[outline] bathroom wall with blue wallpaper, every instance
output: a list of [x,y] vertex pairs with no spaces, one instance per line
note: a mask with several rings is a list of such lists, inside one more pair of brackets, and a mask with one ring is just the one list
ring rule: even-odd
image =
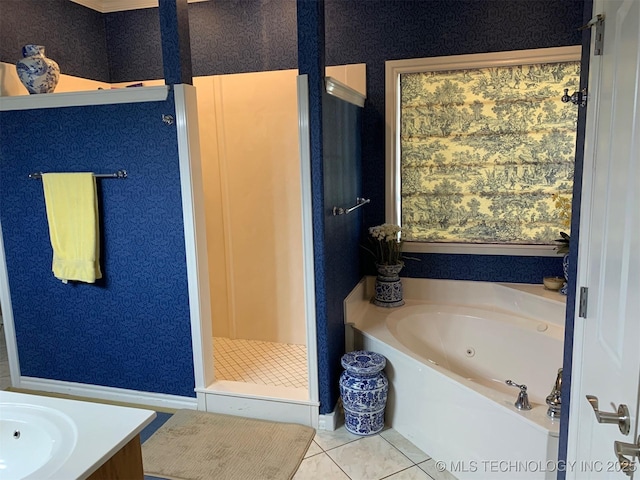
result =
[[107,43],[109,47],[107,52],[110,71],[110,78],[112,83],[163,78],[163,64],[159,14],[159,8],[148,8],[144,9],[105,14],[105,26]]
[[106,82],[110,81],[109,66],[107,56],[107,41],[104,15],[68,0],[0,0],[0,61],[13,64],[21,58],[21,47],[26,44],[37,44],[46,46],[46,55],[58,63],[63,73]]
[[[363,116],[363,190],[373,203],[364,210],[364,226],[371,226],[384,222],[384,64],[385,60],[549,47],[580,44],[580,33],[577,29],[582,23],[583,0],[543,0],[515,2],[507,0],[404,0],[400,2],[385,0],[350,1],[346,0],[325,0],[326,65],[366,63],[368,99]],[[190,7],[191,44],[194,76],[292,68],[296,68],[295,2],[288,0],[250,2],[227,1],[194,3]],[[406,276],[532,283],[539,283],[544,275],[562,275],[561,257],[530,257],[415,254],[421,259],[402,272]],[[149,78],[149,72],[162,76],[158,61],[160,54],[153,42],[157,28],[153,8],[133,14],[126,12],[108,15],[107,28],[110,49],[118,53],[111,56],[112,77],[120,81]],[[141,39],[133,25],[150,25],[149,36]],[[373,273],[373,264],[366,263],[364,273]]]
[[[577,29],[582,23],[583,0],[543,0],[514,2],[509,0],[404,0],[400,2],[385,0],[350,1],[346,0],[325,0],[326,60],[327,65],[367,63],[368,98],[363,117],[363,189],[372,202],[364,214],[366,226],[382,223],[384,218],[384,60],[548,47],[580,44],[580,33]],[[221,0],[213,2],[200,2],[189,5],[193,75],[205,75],[295,68],[297,64],[296,2],[289,0],[256,1]],[[108,47],[109,76],[112,82],[163,77],[158,8],[104,14],[104,26]],[[522,259],[508,256],[417,255],[422,261],[406,269],[402,275],[422,277],[524,282],[539,282],[543,275],[562,273],[560,257]],[[68,34],[76,43],[90,37],[87,32],[94,27],[95,15],[83,7],[73,5],[84,13],[70,12],[77,18]],[[0,60],[8,61],[6,49],[15,50],[21,43],[3,27],[7,42],[0,42]],[[0,0],[12,23],[25,14],[22,7],[8,5],[8,0]],[[40,5],[33,16],[41,19],[33,29],[43,29],[43,9]],[[63,9],[61,0],[55,0],[54,16]],[[85,75],[94,78],[95,73],[89,68]],[[98,58],[105,52],[97,48]],[[365,272],[373,273],[371,264]],[[69,49],[63,56],[72,56]]]
[[[3,232],[21,371],[26,376],[185,396],[195,396],[185,251],[176,128],[162,123],[161,114],[175,114],[173,99],[161,102],[0,112],[0,218]],[[64,284],[52,276],[51,269],[52,256],[41,181],[27,178],[30,172],[92,171],[99,173],[109,173],[126,168],[128,179],[97,179],[101,237],[101,263],[104,278],[94,284],[74,283]]]
[[343,312],[343,301],[362,277],[359,262],[359,239],[362,226],[363,210],[367,205],[345,215],[333,216],[332,207],[350,207],[354,205],[357,197],[362,197],[361,164],[361,136],[362,108],[324,93],[322,105],[323,125],[323,171],[324,181],[323,190],[324,210],[324,289],[316,294],[324,297],[324,311],[326,316],[318,325],[318,345],[319,381],[323,387],[320,392],[321,413],[330,413],[338,400],[337,386],[341,370],[340,359],[344,352],[345,336]]
[[[360,63],[364,61],[367,65],[367,100],[363,117],[363,193],[372,199],[371,208],[365,208],[365,224],[370,227],[384,222],[385,141],[384,98],[384,62],[388,60],[538,48],[581,44],[581,36],[577,29],[582,23],[583,0],[558,1],[550,0],[522,1],[496,0],[406,0],[399,2],[376,0],[357,2],[338,0],[325,0],[327,64]],[[528,257],[459,255],[414,254],[421,262],[408,262],[403,276],[531,283],[540,283],[544,275],[561,274],[561,259],[557,257]],[[374,273],[372,263],[367,263],[367,273]]]
[[[323,104],[328,101],[324,85],[325,62],[324,5],[321,0],[312,2],[296,0],[298,64],[298,72],[305,76],[308,89],[308,108],[311,197],[313,240],[313,258],[315,297],[315,313],[317,340],[318,383],[321,414],[328,414],[333,410],[337,400],[337,384],[333,379],[333,373],[339,364],[339,359],[343,349],[340,344],[341,333],[335,338],[336,324],[341,324],[342,315],[331,317],[328,313],[334,309],[328,304],[329,292],[337,286],[332,282],[338,278],[328,275],[328,262],[336,256],[326,241],[327,221],[331,222],[328,213],[330,198],[326,198],[328,193],[331,198],[331,171],[339,172],[339,168],[327,169],[331,164],[341,161],[336,156],[338,149],[335,142],[336,125],[326,125],[332,120],[337,120],[332,116],[328,116],[331,110],[330,104],[324,112]],[[334,159],[331,163],[323,161],[326,147],[328,158]],[[328,129],[325,137],[325,124]]]
[[[189,24],[191,44],[193,76],[290,69],[297,68],[296,2],[292,0],[244,1],[231,0],[217,0],[189,4]],[[112,13],[105,15],[112,82],[122,82],[163,77],[158,14],[157,8]]]

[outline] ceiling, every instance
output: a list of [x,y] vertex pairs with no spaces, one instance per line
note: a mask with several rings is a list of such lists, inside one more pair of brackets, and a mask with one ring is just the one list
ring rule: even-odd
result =
[[[120,11],[140,9],[147,8],[158,7],[158,0],[70,0],[73,2],[95,10],[102,13],[108,13]],[[209,0],[188,0],[189,3],[207,1]]]

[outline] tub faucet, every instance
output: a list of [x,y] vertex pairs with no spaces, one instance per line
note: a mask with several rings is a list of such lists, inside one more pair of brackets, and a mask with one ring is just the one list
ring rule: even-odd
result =
[[528,399],[527,386],[523,384],[521,385],[517,384],[511,380],[506,380],[505,382],[507,385],[516,387],[520,389],[516,402],[514,403],[515,407],[519,410],[528,410],[532,409]]
[[546,398],[546,402],[549,407],[547,411],[547,415],[551,418],[556,418],[560,416],[561,410],[561,396],[562,374],[562,367],[558,371],[556,380],[553,388],[550,394]]

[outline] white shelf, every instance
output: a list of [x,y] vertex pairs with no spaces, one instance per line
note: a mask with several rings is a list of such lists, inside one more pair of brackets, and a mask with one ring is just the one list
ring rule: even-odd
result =
[[168,97],[168,85],[153,87],[134,87],[117,89],[86,91],[65,93],[36,94],[20,96],[0,97],[0,111],[27,110],[32,109],[53,108],[77,106],[102,105],[124,103],[163,101]]
[[[74,2],[102,13],[108,13],[129,10],[158,7],[158,0],[70,0]],[[189,3],[207,1],[209,0],[188,0]]]

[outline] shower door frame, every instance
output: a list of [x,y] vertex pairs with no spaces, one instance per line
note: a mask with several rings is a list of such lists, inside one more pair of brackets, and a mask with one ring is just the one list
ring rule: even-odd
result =
[[304,423],[317,428],[319,424],[319,403],[313,242],[313,230],[311,198],[308,85],[306,76],[297,76],[301,193],[301,211],[304,293],[307,359],[308,391],[305,399],[297,398],[291,399],[253,393],[251,387],[238,382],[215,381],[211,314],[208,265],[205,230],[204,205],[200,159],[197,106],[195,98],[181,96],[176,85],[176,115],[183,201],[184,223],[191,312],[192,336],[196,396],[199,410],[274,420]]

